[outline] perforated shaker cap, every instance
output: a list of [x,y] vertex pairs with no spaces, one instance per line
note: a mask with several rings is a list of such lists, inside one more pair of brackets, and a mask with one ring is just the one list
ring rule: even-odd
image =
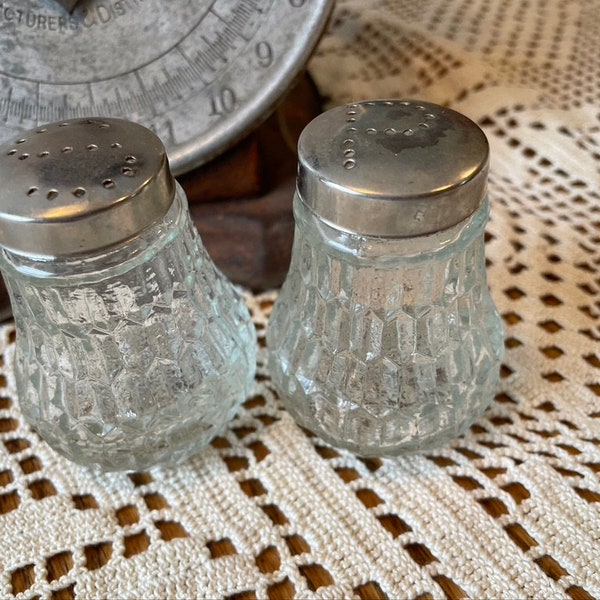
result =
[[458,112],[430,103],[406,100],[376,100],[356,103],[332,109],[315,118],[304,130],[299,141],[299,166],[297,186],[301,200],[325,221],[343,230],[360,234],[387,237],[407,237],[429,234],[449,228],[470,216],[482,203],[486,194],[489,148],[484,132],[472,121]]
[[0,147],[0,246],[25,255],[48,257],[73,255],[107,248],[131,238],[164,216],[174,199],[175,188],[164,147],[158,137],[143,126],[119,119],[105,118],[86,118],[53,123],[39,127]]

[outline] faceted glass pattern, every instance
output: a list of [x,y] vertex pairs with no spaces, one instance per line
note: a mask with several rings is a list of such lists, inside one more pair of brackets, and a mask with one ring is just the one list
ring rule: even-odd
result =
[[331,443],[363,455],[392,455],[425,450],[442,444],[463,432],[490,404],[497,386],[503,349],[502,322],[489,293],[486,281],[483,230],[488,217],[488,201],[469,219],[455,227],[433,235],[406,239],[373,238],[341,232],[320,220],[296,197],[295,203],[296,229],[291,268],[274,308],[267,333],[270,374],[289,412],[299,423]]
[[53,448],[73,461],[110,470],[142,469],[160,463],[179,463],[205,446],[228,422],[253,385],[255,366],[255,332],[246,304],[209,258],[189,217],[183,193],[179,188],[177,198],[163,220],[126,245],[99,256],[75,260],[33,261],[5,253],[1,263],[17,323],[16,374],[21,409],[26,419]]

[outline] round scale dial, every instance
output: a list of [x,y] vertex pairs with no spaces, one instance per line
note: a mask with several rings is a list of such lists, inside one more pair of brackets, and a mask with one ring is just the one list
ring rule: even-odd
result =
[[332,6],[332,0],[176,0],[81,0],[75,3],[50,0],[2,0],[0,8],[0,143],[42,123],[89,116],[123,117],[147,126],[160,136],[166,146],[173,171],[176,175],[203,164],[231,146],[267,115],[303,67],[320,36]]

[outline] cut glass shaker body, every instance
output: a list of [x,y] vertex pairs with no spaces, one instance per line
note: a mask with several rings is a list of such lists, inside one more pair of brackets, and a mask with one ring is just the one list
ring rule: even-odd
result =
[[291,268],[272,312],[267,333],[270,374],[290,414],[302,425],[333,444],[364,455],[394,455],[425,450],[439,446],[463,432],[485,409],[494,397],[503,349],[502,325],[486,284],[483,231],[488,217],[488,202],[485,196],[488,154],[486,138],[478,127],[460,114],[427,103],[380,101],[354,104],[329,111],[308,125],[300,140],[298,189],[294,202],[296,226]]
[[25,418],[54,449],[75,462],[108,470],[142,469],[156,464],[177,464],[206,446],[232,417],[252,386],[255,366],[255,333],[245,302],[209,259],[189,215],[184,192],[171,178],[163,146],[151,132],[137,125],[113,119],[89,119],[49,125],[2,149],[0,169],[13,169],[0,220],[0,264],[10,295],[16,326],[15,374],[20,406]]

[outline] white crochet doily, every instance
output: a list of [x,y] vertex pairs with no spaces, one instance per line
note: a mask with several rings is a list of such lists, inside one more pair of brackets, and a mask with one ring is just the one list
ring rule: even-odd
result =
[[507,348],[497,400],[469,433],[435,453],[396,460],[362,460],[306,434],[286,415],[271,386],[265,367],[264,331],[275,293],[247,297],[259,334],[260,353],[256,390],[224,433],[203,453],[178,469],[154,469],[146,473],[98,475],[69,463],[50,450],[22,420],[17,404],[11,365],[14,333],[10,324],[0,329],[0,597],[30,598],[351,598],[600,598],[600,23],[597,0],[528,0],[338,0],[329,28],[308,67],[329,105],[372,98],[418,98],[451,106],[477,121],[489,136],[493,153],[490,181],[492,217],[487,230],[488,277],[492,293],[505,322]]

